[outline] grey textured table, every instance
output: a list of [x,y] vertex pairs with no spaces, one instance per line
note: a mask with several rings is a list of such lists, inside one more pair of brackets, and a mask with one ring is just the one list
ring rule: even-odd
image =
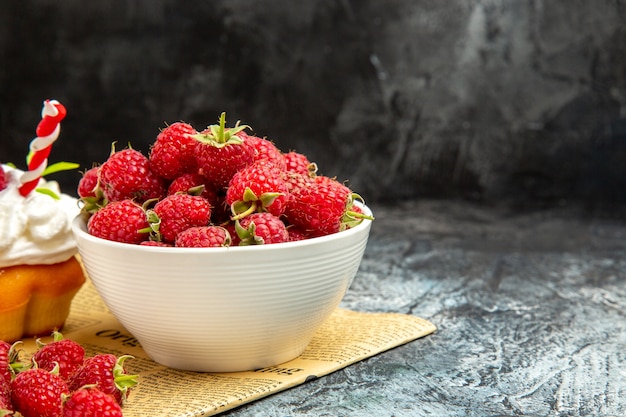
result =
[[376,218],[361,268],[342,305],[355,310],[400,312],[427,318],[439,327],[436,333],[358,363],[337,372],[223,414],[232,417],[255,416],[579,416],[626,416],[626,220],[615,212],[589,214],[581,209],[566,207],[520,213],[447,201],[420,201],[394,208],[374,207]]

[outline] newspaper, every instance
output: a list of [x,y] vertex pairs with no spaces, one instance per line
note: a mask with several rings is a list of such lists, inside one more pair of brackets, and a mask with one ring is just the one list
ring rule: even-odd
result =
[[[128,372],[139,375],[139,383],[131,392],[123,409],[125,417],[193,417],[212,416],[325,375],[376,354],[432,333],[437,329],[433,324],[423,319],[408,315],[392,313],[364,313],[338,308],[317,332],[307,348],[298,358],[282,364],[244,372],[222,373],[204,373],[174,370],[152,361],[142,349],[139,343],[111,314],[89,280],[74,298],[70,315],[62,332],[65,338],[78,341],[84,346],[88,356],[98,353],[129,354],[135,357],[124,362]],[[37,348],[33,340],[25,340],[24,351],[32,353]]]

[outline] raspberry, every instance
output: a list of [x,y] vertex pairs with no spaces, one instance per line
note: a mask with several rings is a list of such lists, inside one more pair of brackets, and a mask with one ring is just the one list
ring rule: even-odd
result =
[[289,237],[285,224],[277,217],[269,213],[255,213],[246,217],[239,221],[239,227],[237,227],[237,233],[241,240],[240,245],[269,244],[287,242]]
[[344,217],[351,205],[353,195],[350,189],[336,180],[323,176],[317,176],[304,186],[294,187],[291,191],[291,197],[287,205],[285,212],[286,217],[289,222],[302,228],[314,236],[321,236],[339,232],[342,228],[342,222]]
[[124,200],[110,203],[93,214],[89,219],[87,226],[90,234],[104,239],[126,243],[136,244],[148,239],[149,235],[143,231],[149,227],[145,212],[142,207],[130,200]]
[[82,198],[89,197],[96,197],[96,190],[98,185],[99,167],[92,167],[84,173],[80,179],[78,184],[77,191],[78,196]]
[[148,216],[157,234],[157,240],[162,240],[168,243],[173,243],[180,232],[191,227],[200,226],[207,226],[210,222],[211,210],[209,202],[200,196],[194,196],[182,193],[178,193],[166,197],[155,205],[153,209],[148,212]]
[[[0,378],[0,414],[1,416],[3,411],[14,411],[12,401],[11,399],[10,382]],[[5,415],[11,415],[10,413]]]
[[157,137],[152,147],[149,158],[150,162],[150,166],[154,173],[163,178],[171,180],[179,176],[184,173],[193,172],[197,169],[196,160],[194,155],[195,141],[192,136],[198,133],[191,125],[181,122],[176,122],[162,130]]
[[[218,194],[210,182],[206,181],[204,177],[196,173],[185,173],[174,179],[167,189],[167,195],[171,195],[180,192],[196,195],[199,195],[209,201],[212,207],[216,207],[218,203]],[[200,188],[201,190],[199,194],[197,192]]]
[[11,368],[13,352],[12,345],[5,341],[0,340],[0,381],[10,382],[13,374]]
[[3,170],[2,165],[0,165],[0,191],[6,188],[8,183],[4,169]]
[[103,392],[97,388],[89,387],[85,387],[72,392],[63,405],[63,417],[122,417],[123,415],[121,406],[112,395]]
[[284,157],[286,164],[285,170],[288,172],[294,172],[310,176],[314,176],[317,171],[317,164],[310,162],[308,158],[303,154],[292,151],[285,154],[284,153]]
[[255,152],[254,161],[266,160],[274,164],[279,170],[284,171],[286,168],[286,161],[284,156],[280,150],[276,146],[273,142],[267,139],[249,135],[242,131],[237,135],[243,138],[244,141],[248,143],[253,147]]
[[183,231],[176,236],[175,246],[180,247],[223,247],[230,246],[231,242],[231,237],[229,233],[225,228],[217,226],[205,226],[203,227],[192,227]]
[[107,204],[100,186],[99,177],[100,167],[93,167],[85,172],[79,181],[77,189],[77,193],[80,198],[82,205],[81,209],[83,212],[92,213]]
[[100,179],[102,190],[108,201],[119,201],[127,199],[131,199],[141,203],[149,199],[160,198],[165,194],[165,188],[162,179],[152,172],[149,161],[141,152],[128,148],[111,154],[107,160],[102,165],[100,169]]
[[11,397],[14,408],[21,413],[23,417],[39,417],[43,416],[58,417],[62,416],[62,399],[64,395],[68,395],[70,391],[66,382],[61,377],[46,370],[38,368],[33,368],[28,370],[18,373],[11,383]]
[[85,355],[85,350],[80,344],[72,340],[64,339],[60,332],[53,332],[54,341],[48,344],[42,345],[39,339],[37,342],[40,347],[35,353],[32,358],[32,362],[40,368],[51,371],[58,365],[59,369],[59,375],[65,380],[78,369],[82,365]]
[[226,203],[232,207],[234,213],[238,214],[237,218],[241,218],[250,213],[258,211],[267,211],[276,216],[280,216],[283,212],[288,199],[288,189],[277,167],[271,163],[265,160],[260,160],[242,169],[234,175],[229,184],[226,194]]
[[123,404],[131,388],[137,384],[137,376],[127,374],[123,365],[125,360],[133,357],[126,355],[120,356],[119,358],[112,354],[99,354],[85,359],[83,364],[71,377],[68,385],[73,392],[86,385],[92,385],[97,387],[101,391],[114,397],[118,404]]
[[247,127],[237,125],[233,128],[225,128],[225,113],[222,113],[219,126],[215,125],[210,126],[205,130],[199,134],[194,136],[197,141],[195,148],[196,159],[198,166],[198,172],[214,185],[217,190],[227,186],[230,180],[236,172],[253,162],[255,152],[254,148],[237,134]]
[[296,190],[296,191],[301,188],[310,186],[314,181],[314,179],[305,174],[294,172],[282,172],[281,176],[285,182],[285,183],[290,194]]
[[287,240],[292,241],[296,241],[305,240],[312,237],[307,231],[297,226],[291,225],[287,227],[287,228],[289,239]]
[[172,244],[160,241],[151,240],[147,240],[139,243],[139,245],[144,246],[151,246],[166,247],[170,247],[174,246]]

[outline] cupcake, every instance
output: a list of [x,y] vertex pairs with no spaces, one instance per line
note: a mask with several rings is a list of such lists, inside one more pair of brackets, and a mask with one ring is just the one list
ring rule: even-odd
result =
[[[24,337],[48,335],[55,329],[61,329],[67,318],[72,300],[85,281],[83,269],[76,257],[77,249],[70,227],[72,219],[80,212],[76,199],[61,192],[58,183],[40,178],[36,179],[32,192],[23,193],[25,172],[7,165],[0,165],[0,339],[11,343]],[[58,128],[53,132],[58,136]]]

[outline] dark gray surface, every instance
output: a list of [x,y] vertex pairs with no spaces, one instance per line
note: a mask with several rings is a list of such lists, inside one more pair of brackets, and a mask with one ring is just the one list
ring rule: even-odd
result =
[[394,208],[374,207],[376,218],[361,269],[342,304],[354,310],[402,312],[428,319],[439,327],[436,333],[361,362],[334,373],[224,414],[230,417],[267,416],[611,416],[626,416],[626,224],[622,212],[590,213],[580,209],[564,207],[521,214],[449,201],[420,201]]

